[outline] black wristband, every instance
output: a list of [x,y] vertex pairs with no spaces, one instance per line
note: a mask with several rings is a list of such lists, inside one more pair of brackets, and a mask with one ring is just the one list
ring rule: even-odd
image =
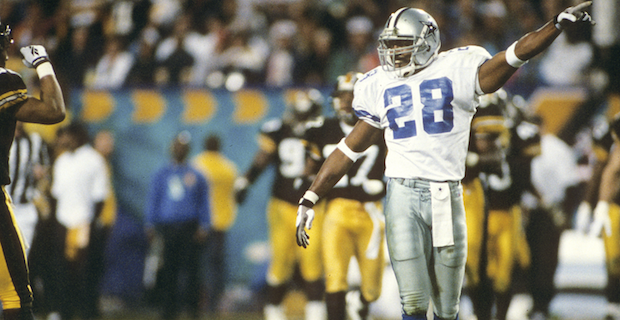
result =
[[300,205],[310,208],[311,208],[315,205],[311,201],[305,198],[301,198],[299,204]]
[[41,56],[33,60],[32,64],[35,69],[40,65],[45,62],[49,62],[50,60],[45,56]]

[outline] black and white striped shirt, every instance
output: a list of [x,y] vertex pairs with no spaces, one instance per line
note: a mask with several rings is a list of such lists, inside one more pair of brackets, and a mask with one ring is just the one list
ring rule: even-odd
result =
[[39,134],[33,133],[14,137],[15,138],[9,152],[9,171],[11,180],[11,184],[7,186],[7,190],[15,203],[27,203],[32,200],[35,190],[35,181],[33,171],[34,166],[38,164],[46,167],[50,167],[50,158],[47,146]]

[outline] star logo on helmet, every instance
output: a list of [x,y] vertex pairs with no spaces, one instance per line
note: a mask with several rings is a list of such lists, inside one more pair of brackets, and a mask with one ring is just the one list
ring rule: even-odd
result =
[[428,21],[420,21],[421,24],[427,27],[427,30],[426,37],[433,36],[434,39],[436,35],[437,28],[432,22]]

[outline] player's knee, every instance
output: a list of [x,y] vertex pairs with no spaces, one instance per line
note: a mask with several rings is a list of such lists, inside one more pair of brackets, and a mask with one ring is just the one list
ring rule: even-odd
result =
[[374,288],[362,288],[362,295],[365,300],[369,302],[373,302],[377,300],[381,293],[381,289],[379,285],[378,287]]
[[419,294],[412,294],[406,295],[401,298],[402,307],[403,309],[403,313],[407,315],[426,314],[429,303],[428,296],[420,292]]

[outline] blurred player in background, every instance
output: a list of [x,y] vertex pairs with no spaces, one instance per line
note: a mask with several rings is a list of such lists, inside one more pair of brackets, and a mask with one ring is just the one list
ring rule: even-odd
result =
[[192,163],[199,171],[203,173],[209,184],[211,209],[211,229],[207,241],[208,265],[207,269],[209,276],[207,295],[208,303],[208,311],[212,313],[218,312],[218,306],[225,289],[226,283],[228,279],[226,259],[226,243],[227,233],[234,223],[237,215],[237,204],[235,200],[234,182],[238,175],[237,165],[226,157],[221,150],[221,141],[219,135],[211,134],[204,138],[203,151],[192,159]]
[[576,216],[576,229],[595,237],[602,236],[604,241],[606,259],[607,281],[605,292],[608,304],[605,319],[620,319],[620,196],[619,191],[620,182],[620,114],[618,114],[610,121],[600,123],[593,128],[594,149],[596,157],[594,172],[585,198],[578,208]]
[[383,134],[388,148],[385,176],[389,177],[385,205],[386,233],[391,262],[398,282],[402,308],[402,316],[404,320],[425,319],[431,300],[435,317],[441,319],[457,319],[466,260],[467,240],[461,181],[464,176],[471,121],[478,106],[478,96],[499,90],[519,67],[548,47],[564,28],[576,25],[590,27],[591,17],[583,10],[592,3],[586,2],[562,12],[538,30],[529,33],[492,57],[484,48],[473,46],[463,47],[440,53],[440,35],[436,21],[423,10],[403,7],[390,16],[379,38],[379,54],[382,66],[367,73],[355,84],[353,107],[361,120],[324,162],[313,183],[299,200],[297,223],[297,244],[308,248],[309,240],[306,229],[311,227],[314,216],[313,206],[334,187],[341,178],[374,142]]
[[[384,251],[384,218],[382,212],[382,200],[385,195],[385,185],[383,181],[386,148],[382,138],[369,147],[360,159],[325,197],[327,204],[323,226],[323,258],[325,273],[327,315],[329,320],[344,320],[348,312],[350,319],[368,320],[370,303],[377,300],[380,296],[383,272],[385,266]],[[331,98],[332,105],[336,113],[336,117],[326,119],[322,126],[308,129],[305,137],[310,151],[311,171],[314,175],[322,163],[336,148],[337,144],[350,133],[358,119],[355,115],[352,107],[354,83],[361,77],[361,73],[350,72],[337,78],[337,83]],[[360,289],[349,291],[348,275],[350,260],[356,258],[361,278]]]
[[[512,117],[508,117],[508,109],[513,108],[507,92],[501,89],[496,92],[481,97],[479,109],[472,122],[472,137],[478,159],[476,167],[486,195],[486,216],[481,220],[468,215],[478,215],[476,210],[468,211],[467,221],[475,225],[474,229],[482,229],[482,236],[474,234],[472,229],[467,235],[482,238],[483,242],[476,244],[469,240],[479,251],[484,253],[483,263],[478,270],[483,272],[480,276],[480,286],[476,286],[475,305],[478,318],[490,318],[493,295],[496,304],[496,319],[505,319],[512,298],[513,272],[517,262],[523,270],[530,266],[530,256],[523,226],[523,213],[521,209],[521,195],[528,190],[535,193],[529,178],[531,160],[540,153],[540,137],[536,126],[526,122],[514,112]],[[479,261],[479,256],[469,256],[467,261]],[[492,289],[493,294],[485,291]],[[479,227],[482,222],[483,228]]]
[[0,208],[0,242],[1,246],[0,265],[0,299],[3,309],[2,314],[4,319],[9,320],[19,319],[26,320],[33,319],[32,308],[33,295],[29,280],[24,240],[16,223],[13,203],[6,186],[12,182],[9,174],[9,152],[14,139],[17,121],[47,124],[55,124],[64,120],[66,112],[62,92],[44,46],[34,45],[21,48],[24,63],[27,67],[35,69],[40,81],[40,99],[29,95],[25,84],[21,76],[15,72],[5,68],[9,47],[13,42],[10,26],[0,23],[0,91],[0,118],[2,123],[0,131],[2,164],[0,182],[2,186],[2,204]]
[[[308,128],[323,124],[322,109],[323,97],[317,89],[300,90],[295,93],[282,118],[270,120],[263,125],[258,136],[259,150],[254,157],[252,164],[245,174],[237,179],[235,185],[238,202],[243,202],[249,187],[268,166],[272,165],[276,168],[272,191],[272,195],[267,208],[267,218],[269,229],[269,238],[272,256],[267,274],[267,300],[264,310],[265,320],[277,320],[286,319],[286,313],[282,305],[297,266],[304,281],[303,289],[308,301],[305,307],[305,320],[320,320],[325,318],[323,271],[320,244],[307,251],[303,251],[291,241],[295,234],[294,219],[298,200],[305,189],[301,184],[306,162],[306,150],[302,138]],[[317,223],[317,228],[310,234],[320,242],[322,218]]]

